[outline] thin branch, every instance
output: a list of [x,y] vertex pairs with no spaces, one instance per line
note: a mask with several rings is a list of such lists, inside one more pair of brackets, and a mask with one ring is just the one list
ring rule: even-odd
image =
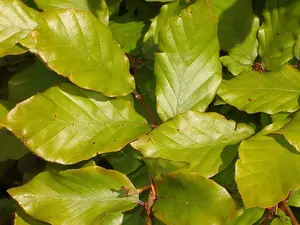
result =
[[153,114],[147,105],[143,100],[140,94],[137,93],[137,91],[132,92],[134,93],[136,99],[139,100],[139,101],[144,107],[148,113],[153,124],[154,129],[155,128],[157,127],[157,123],[155,118]]
[[267,223],[270,219],[273,213],[273,208],[269,209],[265,209],[268,211],[267,214],[266,214],[264,219],[261,225],[266,225]]
[[292,211],[288,205],[286,200],[284,200],[283,202],[282,200],[283,205],[285,209],[285,210],[292,221],[294,225],[299,225],[299,223],[294,215]]

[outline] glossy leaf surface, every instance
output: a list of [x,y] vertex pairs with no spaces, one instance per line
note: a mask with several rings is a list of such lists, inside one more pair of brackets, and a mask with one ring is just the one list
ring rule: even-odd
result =
[[[82,169],[65,171],[58,174],[54,173],[44,172],[35,177],[32,181],[20,187],[14,188],[9,190],[9,194],[22,206],[27,213],[40,220],[48,222],[52,224],[60,224],[65,225],[69,224],[80,225],[84,224],[88,225],[97,224],[117,224],[111,222],[117,218],[119,218],[118,213],[132,209],[136,205],[137,197],[136,195],[128,197],[125,196],[122,190],[122,186],[135,189],[126,176],[116,171],[108,170],[98,167],[89,167]],[[47,210],[40,211],[41,208],[46,208]]]
[[189,112],[182,114],[167,122],[166,122],[148,134],[143,136],[138,140],[132,143],[132,146],[140,151],[146,157],[159,157],[170,160],[190,163],[190,170],[197,172],[203,176],[209,177],[214,175],[229,165],[236,153],[230,146],[235,144],[253,134],[253,129],[245,124],[237,124],[233,121],[229,121],[219,114],[213,113],[202,113],[194,111],[189,111]]
[[80,87],[101,92],[108,97],[125,95],[133,91],[135,87],[134,79],[129,72],[129,63],[127,58],[119,46],[113,39],[110,30],[96,19],[91,13],[71,9],[65,10],[60,9],[49,12],[44,15],[44,20],[32,34],[38,54],[46,62],[48,66],[59,74],[67,78]]
[[217,22],[216,18],[212,12],[211,6],[205,1],[198,1],[198,2],[181,11],[180,15],[169,20],[165,26],[159,31],[159,49],[161,52],[155,54],[155,72],[157,80],[156,90],[157,102],[157,110],[161,119],[165,121],[191,109],[194,109],[203,112],[212,100],[221,81],[221,65],[219,57],[219,47],[217,35]]
[[298,99],[300,94],[300,72],[289,65],[285,65],[278,70],[272,72],[260,73],[256,71],[250,71],[241,73],[239,76],[227,81],[223,81],[218,90],[218,94],[223,100],[239,109],[248,113],[264,112],[270,114],[274,114],[280,112],[293,112],[299,109]]
[[35,29],[38,24],[36,21],[37,13],[35,10],[31,9],[18,0],[1,0],[0,5],[0,12],[1,10],[0,19],[0,55],[4,53],[13,47],[17,43],[22,39],[26,37],[33,29]]
[[165,223],[176,225],[186,224],[197,225],[201,220],[201,224],[213,224],[217,225],[226,224],[229,220],[235,216],[235,208],[233,200],[226,190],[211,180],[205,178],[196,173],[178,172],[175,172],[160,176],[155,179],[155,184],[157,188],[157,195],[161,197],[156,202],[153,209],[155,216]]
[[150,130],[145,119],[137,114],[128,98],[116,99],[110,99],[97,92],[83,90],[71,84],[66,83],[52,88],[25,101],[15,107],[8,115],[4,125],[24,142],[28,148],[41,157],[47,160],[64,164],[70,164],[91,158],[97,154],[118,151],[131,141],[136,139]]

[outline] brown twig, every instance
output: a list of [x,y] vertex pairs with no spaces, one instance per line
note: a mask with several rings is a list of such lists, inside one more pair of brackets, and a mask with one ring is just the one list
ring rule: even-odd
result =
[[292,211],[288,205],[286,200],[285,200],[283,201],[282,202],[282,203],[288,216],[289,216],[292,221],[293,225],[299,225],[299,223],[294,215]]
[[266,209],[268,211],[262,223],[262,225],[266,225],[269,220],[271,217],[273,213],[273,208],[268,209],[270,208]]
[[137,93],[137,91],[134,91],[133,94],[134,94],[136,99],[139,100],[139,101],[144,107],[148,113],[153,124],[154,129],[155,128],[157,127],[157,123],[155,118],[153,114],[147,105],[143,100],[140,94]]
[[153,181],[150,175],[149,176],[151,189],[149,195],[147,202],[145,203],[146,217],[146,225],[152,225],[152,208],[154,204],[156,199],[157,199],[155,188]]
[[298,60],[298,61],[294,66],[294,68],[298,68],[300,65],[300,60]]
[[263,69],[262,62],[255,62],[257,63],[253,63],[252,68],[252,69],[261,73],[264,73],[265,71],[265,69]]

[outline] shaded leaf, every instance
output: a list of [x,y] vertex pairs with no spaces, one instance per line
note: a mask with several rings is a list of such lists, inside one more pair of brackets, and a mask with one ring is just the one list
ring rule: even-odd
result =
[[109,9],[109,13],[110,15],[115,14],[117,14],[119,12],[119,8],[122,1],[123,0],[110,0],[106,1],[106,2]]
[[173,161],[161,158],[152,158],[146,157],[142,159],[146,164],[148,168],[149,172],[149,173],[152,177],[156,177],[158,175],[162,173],[168,173],[173,172],[178,170],[183,171],[188,171],[190,165],[188,164],[190,163],[175,161]]
[[[89,167],[84,169],[64,171],[58,174],[54,173],[44,172],[35,177],[32,181],[20,187],[9,189],[9,193],[24,209],[30,215],[40,220],[48,222],[52,224],[72,224],[76,225],[87,224],[119,224],[117,223],[107,223],[119,218],[118,213],[132,209],[136,205],[137,195],[126,197],[122,191],[122,186],[129,188],[135,188],[126,176],[116,171],[108,170],[98,167]],[[45,207],[48,210],[40,210]]]
[[235,216],[235,209],[234,202],[226,190],[211,180],[205,178],[196,173],[177,172],[167,174],[163,174],[155,179],[155,184],[157,192],[158,198],[154,205],[153,212],[156,217],[167,224],[180,225],[185,224],[198,225],[201,220],[201,224],[213,224],[217,225],[225,224]]
[[171,16],[179,15],[181,9],[182,9],[190,5],[190,1],[188,0],[178,0],[171,2],[162,6],[158,15],[152,19],[151,20],[151,24],[143,39],[143,52],[147,58],[152,60],[154,52],[157,50],[157,46],[159,42],[158,38],[159,40],[158,34],[161,28],[163,28],[167,23],[167,22]]
[[1,128],[0,131],[0,144],[1,142],[0,149],[0,161],[5,161],[9,159],[12,159],[17,160],[24,156],[25,154],[29,153],[29,149],[22,143],[22,141],[17,138],[10,132],[6,129],[5,128]]
[[205,1],[198,1],[198,2],[181,11],[180,15],[169,20],[165,26],[159,31],[159,50],[163,52],[155,54],[155,72],[157,80],[156,92],[157,100],[157,110],[161,119],[165,121],[181,113],[192,109],[200,111],[205,111],[207,107],[213,99],[217,89],[221,81],[221,65],[219,57],[219,47],[217,35],[217,21],[212,12],[211,6]]
[[121,151],[105,154],[104,157],[113,167],[114,169],[119,171],[125,174],[128,174],[134,172],[137,168],[141,166],[142,164],[141,160],[138,158],[141,158],[139,152],[135,151],[130,145],[126,145]]
[[245,124],[237,124],[233,121],[226,120],[225,117],[215,113],[202,113],[194,111],[189,111],[189,112],[179,115],[173,119],[159,126],[148,134],[143,136],[138,140],[132,143],[132,146],[140,151],[146,157],[158,158],[158,157],[174,161],[185,162],[190,163],[190,170],[200,173],[202,176],[209,177],[214,175],[224,169],[230,164],[236,153],[234,146],[229,146],[235,144],[253,134],[253,129]]
[[264,213],[264,209],[262,208],[256,207],[254,208],[246,209],[243,213],[243,214],[239,216],[239,217],[230,222],[228,225],[248,225],[253,224],[259,220],[263,215]]
[[12,101],[18,101],[16,102],[22,101],[40,92],[44,91],[48,88],[52,86],[60,84],[66,80],[59,76],[54,72],[49,70],[45,67],[41,61],[37,61],[34,65],[16,74],[9,80],[8,87],[8,99]]
[[243,111],[249,113],[264,112],[270,114],[281,112],[293,112],[299,109],[298,99],[300,94],[300,72],[296,69],[289,65],[285,65],[278,70],[272,72],[262,73],[255,71],[247,71],[240,74],[239,76],[227,81],[223,81],[218,90],[218,95],[226,102]]
[[15,210],[15,202],[13,200],[5,198],[1,198],[0,201],[0,224],[2,225],[11,224],[13,219],[13,214]]
[[280,129],[274,132],[274,133],[284,135],[284,136],[290,144],[294,146],[299,152],[300,150],[300,140],[299,136],[300,130],[300,112],[298,111],[291,120],[290,122]]
[[99,21],[101,21],[103,24],[108,25],[109,15],[109,11],[107,6],[105,0],[81,0],[77,1],[63,0],[35,0],[36,5],[37,4],[38,8],[42,9],[44,11],[48,11],[59,8],[72,9],[76,9],[85,11],[93,13]]
[[298,190],[292,190],[288,199],[288,204],[291,205],[289,206],[300,207],[300,189],[296,189]]
[[299,35],[294,47],[294,55],[299,61],[300,59],[300,35]]
[[1,23],[0,24],[0,36],[1,34],[0,43],[0,55],[3,55],[18,43],[22,39],[26,37],[32,30],[36,28],[38,24],[36,20],[38,13],[34,10],[28,7],[18,0],[0,0],[0,12],[1,10],[0,19]]
[[98,154],[117,151],[121,149],[127,144],[149,131],[150,127],[147,125],[146,120],[137,114],[128,98],[114,99],[107,98],[101,94],[96,92],[83,90],[71,84],[66,83],[59,86],[53,87],[44,92],[29,99],[16,106],[8,115],[4,123],[7,128],[13,131],[15,135],[22,139],[28,148],[41,157],[49,161],[65,164],[71,164],[88,159]]
[[259,54],[262,58],[266,68],[272,70],[279,67],[293,58],[293,51],[294,45],[300,32],[300,26],[299,22],[300,18],[300,2],[296,0],[287,1],[283,0],[267,0],[265,8],[263,13],[264,21],[258,32],[259,48]]
[[26,213],[22,208],[18,206],[15,214],[14,225],[47,225],[48,223],[37,220]]
[[[253,137],[242,142],[239,148],[239,155],[240,159],[237,161],[236,168],[236,180],[240,194],[241,193],[244,203],[247,208],[259,206],[267,208],[275,205],[286,198],[290,190],[300,187],[300,172],[299,164],[300,162],[300,156],[293,153],[286,148],[281,143],[277,142],[274,138],[262,135],[263,134],[258,134]],[[265,130],[265,134],[269,133]]]
[[142,22],[134,19],[130,17],[130,14],[125,14],[124,16],[118,17],[117,16],[117,20],[113,20],[111,21],[109,26],[114,38],[120,45],[123,50],[127,53],[133,52],[136,50],[138,41],[142,38],[143,31],[145,24]]
[[228,56],[221,57],[221,60],[224,65],[228,67],[229,70],[232,74],[237,75],[241,72],[247,70],[252,70],[252,64],[257,56],[258,54],[258,42],[256,38],[259,25],[259,19],[255,15],[252,10],[252,0],[246,0],[242,1],[236,0],[225,1],[219,0],[210,1],[216,12],[219,16],[218,35],[220,43],[222,49],[228,52]]
[[129,71],[129,63],[127,58],[116,42],[112,39],[112,35],[109,29],[101,23],[96,20],[90,13],[82,11],[77,11],[72,9],[66,10],[61,9],[52,11],[44,14],[44,20],[32,34],[35,41],[35,46],[41,58],[46,62],[49,67],[61,75],[68,78],[74,83],[83,88],[102,92],[105,96],[116,96],[125,95],[133,91],[135,87],[134,80]]

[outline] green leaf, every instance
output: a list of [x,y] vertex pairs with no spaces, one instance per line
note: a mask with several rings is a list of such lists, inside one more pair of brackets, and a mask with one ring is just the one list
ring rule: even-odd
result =
[[264,209],[262,208],[256,207],[254,208],[246,209],[244,213],[237,218],[230,222],[228,225],[248,225],[253,224],[259,220],[263,215],[264,213]]
[[38,13],[34,10],[28,7],[18,0],[0,0],[0,12],[1,10],[0,19],[1,22],[0,27],[0,55],[3,55],[18,43],[22,39],[26,37],[33,29],[35,29],[38,24],[36,20]]
[[290,219],[290,217],[285,214],[281,209],[278,209],[278,215],[282,225],[293,225]]
[[294,146],[299,152],[300,150],[300,140],[299,136],[300,130],[299,125],[300,127],[300,111],[298,111],[294,116],[291,121],[280,129],[274,132],[274,133],[284,135],[284,136],[290,144]]
[[49,89],[43,93],[36,95],[16,106],[8,115],[4,122],[6,127],[14,133],[18,137],[23,140],[27,147],[35,153],[48,161],[57,162],[63,164],[71,164],[88,159],[98,154],[117,151],[121,149],[127,144],[149,131],[150,127],[147,125],[146,120],[137,114],[128,98],[113,99],[107,98],[101,94],[96,92],[83,90],[71,84],[66,83]]
[[149,172],[152,177],[156,177],[158,175],[162,173],[168,173],[180,170],[181,171],[187,171],[190,165],[190,164],[185,162],[181,162],[173,161],[161,158],[152,158],[146,157],[142,159],[146,164],[148,168]]
[[[0,122],[5,118],[8,113],[14,106],[14,104],[8,101],[4,100],[0,100]],[[2,128],[2,126],[0,123],[0,128]]]
[[[130,188],[134,189],[134,187],[127,177],[117,171],[107,170],[100,167],[89,167],[82,169],[65,171],[58,174],[54,173],[44,172],[35,177],[32,181],[20,187],[14,188],[8,190],[9,194],[16,200],[28,214],[40,220],[48,222],[52,224],[72,224],[76,225],[109,224],[119,224],[117,223],[112,223],[113,220],[118,219],[121,212],[129,210],[135,207],[138,197],[137,195],[126,197],[122,191],[122,187]],[[43,208],[48,210],[40,210]]]
[[228,52],[228,56],[221,57],[221,60],[224,66],[227,66],[229,70],[233,75],[237,75],[241,72],[246,70],[248,71],[252,70],[252,64],[257,56],[258,54],[258,42],[256,37],[259,26],[259,20],[257,16],[253,13],[252,8],[252,1],[248,0],[240,1],[234,0],[226,1],[214,0],[210,3],[217,8],[215,12],[219,15],[218,38],[219,36],[220,45],[222,49]]
[[123,16],[119,17],[118,16],[116,20],[111,21],[109,26],[114,38],[120,45],[123,50],[127,53],[133,52],[136,51],[138,41],[142,38],[143,30],[145,26],[145,24],[144,23],[134,19],[130,17],[130,14],[126,14]]
[[173,119],[160,125],[156,129],[145,135],[135,142],[131,143],[133,147],[140,151],[146,157],[158,158],[158,157],[174,161],[185,162],[190,163],[190,170],[198,173],[206,177],[212,176],[224,169],[230,164],[236,153],[236,149],[233,145],[248,137],[254,133],[253,129],[245,124],[237,124],[233,121],[228,121],[222,116],[216,113],[202,113],[194,111],[189,111],[189,112],[179,115]]
[[159,31],[159,49],[163,52],[155,54],[155,72],[157,79],[156,93],[157,99],[157,110],[161,119],[165,121],[183,112],[193,109],[204,112],[214,97],[221,80],[221,65],[219,57],[219,47],[217,35],[217,21],[212,12],[211,6],[205,1],[198,1],[198,2],[181,11],[180,15],[169,20],[166,25]]
[[290,206],[299,207],[300,207],[300,189],[296,190],[292,190],[288,199],[288,203]]
[[0,53],[0,57],[3,57],[7,55],[17,55],[22,54],[28,51],[27,49],[23,47],[18,45],[14,45],[14,46],[5,50],[1,50]]
[[37,220],[29,215],[25,213],[25,212],[22,208],[18,206],[15,214],[14,225],[45,225],[49,224],[38,220]]
[[32,34],[35,41],[35,46],[41,58],[46,62],[48,66],[59,74],[69,79],[74,83],[82,88],[89,89],[101,92],[108,97],[125,95],[131,92],[135,89],[134,79],[129,72],[129,63],[127,58],[116,42],[112,39],[112,35],[109,29],[101,23],[95,19],[93,15],[87,12],[74,10],[74,9],[65,10],[61,9],[52,11],[44,14],[44,20]]
[[300,16],[300,2],[297,0],[286,1],[284,0],[267,0],[265,8],[263,13],[264,21],[258,32],[259,46],[259,55],[262,56],[263,62],[267,69],[272,70],[279,67],[293,58],[293,51],[294,45],[300,33],[300,26],[299,22]]
[[8,99],[12,101],[18,101],[16,102],[22,101],[40,92],[44,91],[48,88],[54,85],[58,85],[66,80],[59,76],[54,72],[49,70],[45,67],[41,61],[37,61],[35,64],[28,68],[15,75],[9,80],[8,87]]
[[276,141],[274,138],[258,134],[255,136],[242,142],[239,149],[239,155],[240,159],[237,161],[236,168],[236,180],[240,194],[241,193],[244,203],[247,208],[259,206],[264,208],[271,207],[275,205],[286,198],[290,190],[300,187],[300,170],[299,166],[300,160],[300,156],[293,153],[284,147],[284,145]]
[[300,57],[300,35],[299,35],[294,47],[294,55],[299,61]]
[[226,190],[211,180],[205,178],[196,173],[173,172],[168,174],[163,174],[155,179],[155,184],[157,192],[158,198],[154,205],[153,212],[156,217],[166,224],[178,225],[187,224],[193,225],[206,224],[223,225],[235,216],[235,209],[234,202]]
[[251,113],[264,112],[270,114],[281,112],[293,112],[299,109],[299,105],[298,100],[300,92],[300,72],[296,69],[289,65],[284,65],[278,70],[272,72],[262,73],[255,71],[247,71],[240,74],[239,76],[227,81],[223,81],[218,90],[218,95],[226,102],[241,110],[251,114]]
[[0,131],[0,144],[1,142],[0,149],[0,162],[3,161],[10,159],[18,160],[19,159],[29,152],[28,148],[23,144],[21,140],[17,139],[13,134],[6,129],[5,128],[1,128]]
[[127,145],[120,151],[106,154],[104,157],[113,167],[114,169],[119,171],[125,174],[128,174],[133,172],[137,169],[142,165],[142,163],[140,159],[140,154],[129,145]]
[[109,9],[109,13],[110,15],[115,14],[117,14],[119,11],[120,5],[122,1],[123,0],[110,0],[106,1],[106,3]]
[[177,15],[179,15],[181,9],[182,9],[191,4],[189,0],[177,0],[167,4],[163,5],[160,10],[160,12],[155,18],[151,19],[151,24],[148,30],[143,39],[143,51],[146,57],[147,58],[152,60],[154,52],[158,49],[156,45],[158,45],[159,41],[158,32],[159,34],[160,29],[166,25],[170,17]]
[[101,21],[103,24],[108,25],[109,17],[109,11],[107,6],[105,0],[77,0],[73,1],[67,0],[35,0],[36,5],[37,4],[38,8],[42,9],[44,11],[50,11],[57,8],[74,9],[81,10],[93,13],[99,21]]

